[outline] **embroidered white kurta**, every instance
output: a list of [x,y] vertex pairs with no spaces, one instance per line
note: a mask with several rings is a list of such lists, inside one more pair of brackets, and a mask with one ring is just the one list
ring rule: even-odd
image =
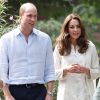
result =
[[[71,54],[67,56],[62,56],[60,55],[58,50],[57,47],[55,48],[54,53],[54,58],[55,70],[57,78],[59,81],[57,96],[57,100],[92,100],[94,91],[93,79],[95,79],[99,77],[100,75],[100,70],[98,56],[95,46],[92,42],[89,42],[89,47],[86,53],[82,54],[81,55],[78,51],[78,48],[74,49],[74,47],[72,44],[71,49]],[[73,64],[79,64],[85,67],[90,68],[91,79],[89,79],[87,75],[82,73],[67,73],[67,74],[64,78],[63,75],[63,70],[64,68],[68,68],[69,64],[70,65]]]

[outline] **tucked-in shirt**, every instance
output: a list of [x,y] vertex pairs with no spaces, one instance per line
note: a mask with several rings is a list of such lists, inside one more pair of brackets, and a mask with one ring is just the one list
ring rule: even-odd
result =
[[53,58],[52,49],[52,45],[50,37],[46,34],[34,28],[31,34],[29,35],[28,40],[26,43],[25,37],[18,28],[17,28],[12,31],[8,32],[8,33],[3,35],[0,40],[0,68],[1,78],[5,83],[10,84],[18,84],[35,83],[40,83],[42,84],[50,81],[55,80],[54,67]]

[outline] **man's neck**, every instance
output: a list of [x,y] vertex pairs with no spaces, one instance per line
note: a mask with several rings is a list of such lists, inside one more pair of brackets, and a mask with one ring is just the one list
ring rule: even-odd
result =
[[33,30],[30,30],[26,28],[20,26],[20,30],[23,34],[25,37],[26,38],[28,38],[32,31]]

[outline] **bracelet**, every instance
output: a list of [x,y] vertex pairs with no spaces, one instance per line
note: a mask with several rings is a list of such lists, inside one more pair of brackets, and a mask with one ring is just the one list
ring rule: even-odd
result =
[[53,93],[49,91],[47,91],[47,94],[51,96],[53,96]]

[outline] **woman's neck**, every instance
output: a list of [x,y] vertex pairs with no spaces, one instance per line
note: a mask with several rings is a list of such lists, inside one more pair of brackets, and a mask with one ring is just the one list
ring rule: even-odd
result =
[[74,39],[71,39],[71,43],[75,48],[77,44],[77,41]]

